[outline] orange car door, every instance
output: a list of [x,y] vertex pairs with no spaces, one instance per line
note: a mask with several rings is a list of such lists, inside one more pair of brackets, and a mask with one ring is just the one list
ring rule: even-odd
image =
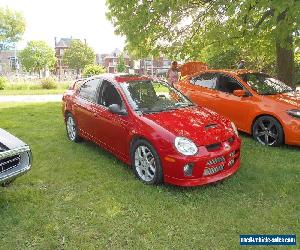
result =
[[[250,93],[242,84],[232,77],[225,74],[219,74],[218,77],[216,87],[217,93],[215,102],[215,106],[214,110],[232,120],[240,130],[247,131],[249,128],[249,116],[250,112],[254,107],[253,100],[252,102],[253,97]],[[246,96],[241,97],[233,95],[233,90],[243,90],[246,92]]]
[[215,89],[216,84],[217,80],[217,75],[213,73],[204,73],[190,79],[190,81],[186,83],[189,84],[188,89],[185,93],[194,103],[207,108],[214,110],[215,104],[215,100],[217,95],[217,91]]

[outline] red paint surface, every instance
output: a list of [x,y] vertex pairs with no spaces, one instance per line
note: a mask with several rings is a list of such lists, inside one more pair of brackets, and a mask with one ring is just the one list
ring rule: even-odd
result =
[[[241,142],[240,138],[236,136],[232,128],[229,120],[208,109],[199,107],[193,107],[183,108],[152,114],[143,114],[133,111],[127,100],[123,91],[117,82],[123,82],[119,77],[114,78],[110,79],[122,97],[127,110],[128,115],[119,115],[110,113],[106,107],[97,104],[93,104],[81,98],[77,95],[77,91],[68,91],[64,94],[62,107],[63,113],[70,112],[72,113],[80,130],[80,136],[86,139],[91,140],[112,153],[127,164],[131,165],[130,152],[130,145],[135,138],[143,138],[150,142],[156,150],[160,158],[163,170],[164,177],[164,181],[175,185],[190,186],[203,185],[223,179],[231,175],[236,172],[240,165],[240,148]],[[198,148],[198,153],[193,156],[184,156],[177,151],[174,145],[174,141],[177,136],[184,136],[195,142]],[[219,156],[224,156],[226,160],[224,170],[210,176],[203,176],[204,170],[208,161]],[[194,163],[194,168],[193,175],[188,177],[184,176],[183,167],[188,163]],[[217,150],[209,152],[205,146],[215,143],[220,143],[221,147]],[[232,151],[236,151],[235,157],[236,161],[232,167],[228,167],[228,163],[230,159],[229,155]],[[234,138],[229,149],[225,147],[229,138]],[[135,78],[126,77],[127,81],[138,80],[145,78]],[[206,130],[205,126],[211,124],[215,124],[215,127]]]

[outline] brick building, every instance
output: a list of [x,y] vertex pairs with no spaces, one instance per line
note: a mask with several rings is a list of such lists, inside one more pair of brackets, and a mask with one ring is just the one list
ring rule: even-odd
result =
[[19,70],[19,61],[17,56],[18,52],[19,51],[11,50],[0,50],[0,74],[7,74],[16,70],[16,69]]
[[153,71],[153,75],[156,76],[165,75],[168,69],[170,68],[171,64],[171,60],[167,59],[162,56],[160,58],[156,58],[150,59],[149,58],[145,59],[135,60],[134,63],[134,73],[141,75],[152,75],[152,71]]
[[97,54],[96,57],[97,64],[99,64],[106,68],[108,73],[117,73],[117,66],[119,63],[119,57],[123,54],[124,59],[126,68],[125,72],[128,73],[133,66],[133,62],[126,53],[121,52],[119,49],[115,49],[112,53],[108,54]]
[[[171,65],[171,60],[162,57],[154,59],[145,59],[133,60],[125,53],[123,53],[125,63],[126,67],[126,73],[133,73],[141,75],[152,75],[152,69],[153,71],[153,75],[157,76],[161,75],[165,75],[167,71]],[[115,49],[112,53],[108,54],[96,54],[96,60],[97,64],[101,65],[106,68],[109,73],[117,73],[117,66],[119,62],[119,58],[122,53],[119,49]],[[153,63],[153,69],[151,68]]]
[[76,74],[76,71],[68,68],[68,66],[63,64],[63,57],[65,50],[69,48],[72,41],[74,40],[78,40],[80,39],[75,39],[71,37],[69,38],[62,38],[58,41],[56,37],[55,38],[55,55],[57,59],[56,66],[56,75],[58,75],[59,79],[63,79],[69,77]]

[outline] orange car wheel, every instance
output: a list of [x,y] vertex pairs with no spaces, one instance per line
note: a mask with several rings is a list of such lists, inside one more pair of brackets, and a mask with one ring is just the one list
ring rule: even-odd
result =
[[270,116],[261,116],[254,122],[252,130],[252,134],[255,139],[260,143],[264,145],[271,146],[278,146],[284,143],[284,134],[283,129],[280,123],[274,117]]

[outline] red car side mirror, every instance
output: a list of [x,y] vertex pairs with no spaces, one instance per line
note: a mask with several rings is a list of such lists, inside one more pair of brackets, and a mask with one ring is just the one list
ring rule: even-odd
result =
[[247,94],[245,90],[235,90],[233,91],[233,95],[234,95],[238,97],[242,97],[247,96]]

